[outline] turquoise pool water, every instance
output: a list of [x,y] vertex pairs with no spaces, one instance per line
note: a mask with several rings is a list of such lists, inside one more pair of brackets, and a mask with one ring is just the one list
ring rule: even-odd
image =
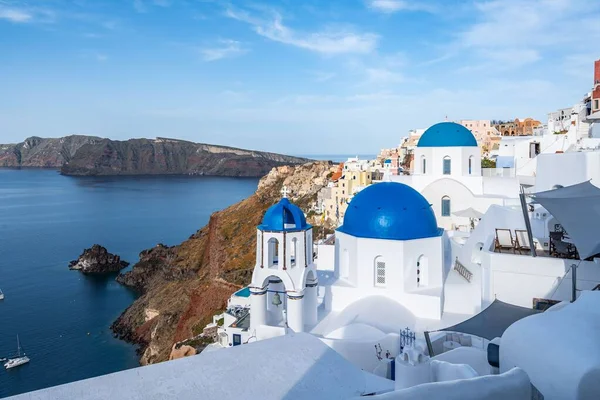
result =
[[244,297],[246,298],[250,296],[250,292],[249,287],[246,287],[236,292],[234,295],[240,297]]

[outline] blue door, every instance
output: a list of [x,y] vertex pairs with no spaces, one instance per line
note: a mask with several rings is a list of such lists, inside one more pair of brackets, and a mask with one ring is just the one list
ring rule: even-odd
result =
[[233,334],[233,346],[241,345],[241,335],[239,334]]

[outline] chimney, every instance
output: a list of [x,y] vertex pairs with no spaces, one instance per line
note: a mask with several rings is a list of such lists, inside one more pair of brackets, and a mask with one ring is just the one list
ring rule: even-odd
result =
[[594,86],[600,84],[600,60],[598,60],[594,62]]

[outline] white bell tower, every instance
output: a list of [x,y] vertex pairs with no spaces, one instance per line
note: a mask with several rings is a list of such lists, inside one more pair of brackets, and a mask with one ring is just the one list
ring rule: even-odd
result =
[[307,326],[314,326],[317,321],[317,278],[316,267],[313,262],[313,249],[312,226],[307,224],[304,214],[300,208],[291,203],[287,197],[291,192],[284,186],[281,192],[283,197],[280,201],[268,209],[261,224],[257,228],[256,262],[250,287],[251,297],[251,329],[255,330],[262,325],[277,326],[291,329],[296,332],[304,332]]

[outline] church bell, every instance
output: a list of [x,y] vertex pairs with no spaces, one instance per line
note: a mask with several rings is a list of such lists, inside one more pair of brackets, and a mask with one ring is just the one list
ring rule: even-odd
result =
[[278,306],[282,304],[281,297],[280,299],[279,293],[275,293],[275,295],[273,297],[272,304],[276,306]]

